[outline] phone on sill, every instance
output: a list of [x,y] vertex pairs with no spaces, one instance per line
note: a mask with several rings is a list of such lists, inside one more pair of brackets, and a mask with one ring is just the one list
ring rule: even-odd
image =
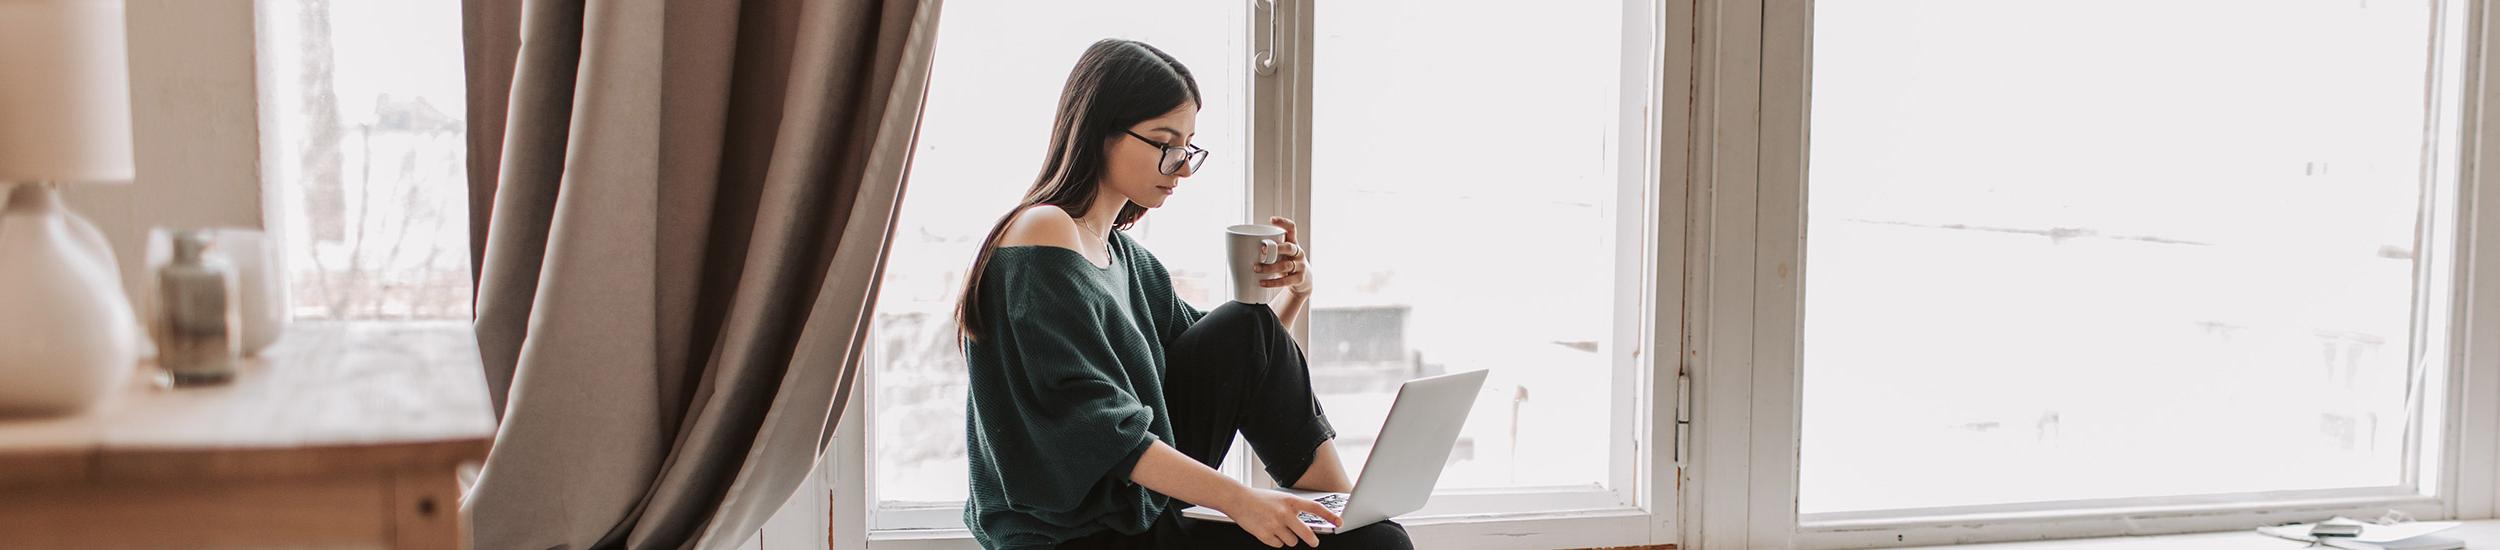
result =
[[2363,531],[2365,525],[2349,523],[2319,523],[2311,528],[2310,535],[2314,537],[2358,537]]

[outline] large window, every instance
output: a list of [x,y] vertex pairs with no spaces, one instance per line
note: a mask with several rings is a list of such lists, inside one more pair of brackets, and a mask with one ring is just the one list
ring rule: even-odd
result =
[[293,316],[325,319],[467,319],[470,315],[464,80],[461,62],[460,7],[457,2],[388,2],[308,0],[262,0],[257,2],[261,84],[267,226],[283,238]]
[[1815,11],[1804,323],[1804,428],[1799,507],[1801,514],[2160,496],[2405,486],[2417,369],[2439,366],[2413,353],[2419,332],[2443,327],[2416,314],[2451,297],[2422,291],[2424,199],[2445,208],[2428,154],[2443,141],[2431,110],[2433,6],[2428,2],[2008,2],[2003,1],[1825,2]]
[[2461,1],[1937,1],[1735,2],[1701,21],[1699,135],[1707,137],[1692,271],[1697,380],[1696,543],[1714,546],[1859,547],[2234,529],[2278,519],[2405,512],[2418,518],[2488,517],[2491,434],[2475,409],[2491,407],[2489,351],[2490,306],[2472,301],[2497,275],[2474,260],[2491,254],[2490,188],[2475,141],[2479,34],[2488,7]]
[[[1629,486],[1629,437],[1630,401],[1612,399],[1614,388],[1634,385],[1628,330],[1637,328],[1642,295],[1637,286],[1645,188],[1643,103],[1650,56],[1645,48],[1627,51],[1624,25],[1625,5],[1603,2],[1556,2],[1530,10],[1467,9],[1427,2],[1354,2],[1325,5],[1315,16],[1310,202],[1316,284],[1310,350],[1317,389],[1342,435],[1338,445],[1357,472],[1401,380],[1484,368],[1491,372],[1439,485],[1446,490],[1582,489],[1591,499],[1571,503],[1586,508],[1632,503],[1612,489]],[[1482,32],[1502,28],[1504,39],[1487,41]]]
[[[1183,298],[1204,309],[1226,301],[1220,228],[1282,214],[1302,221],[1317,275],[1306,341],[1315,382],[1352,475],[1359,473],[1401,381],[1475,369],[1492,370],[1421,524],[1532,516],[1610,515],[1625,522],[1610,531],[1588,529],[1511,541],[1544,546],[1588,545],[1570,541],[1650,542],[1657,500],[1642,501],[1642,362],[1636,349],[1647,329],[1646,228],[1656,179],[1651,159],[1655,12],[1646,2],[1575,1],[1519,10],[1414,2],[1274,6],[1264,2],[1102,2],[1077,4],[948,0],[909,185],[872,327],[862,467],[868,527],[888,541],[943,539],[958,532],[966,484],[964,440],[965,375],[951,315],[980,238],[1034,180],[1043,156],[1053,108],[1068,70],[1084,47],[1103,36],[1139,39],[1166,50],[1191,67],[1207,97],[1194,143],[1213,152],[1207,169],[1184,181],[1179,195],[1130,232],[1169,266]],[[1236,452],[1225,471],[1251,484],[1270,484],[1249,452]],[[1280,63],[1266,72],[1253,60],[1272,45]],[[1483,40],[1487,28],[1503,28],[1510,40]]]

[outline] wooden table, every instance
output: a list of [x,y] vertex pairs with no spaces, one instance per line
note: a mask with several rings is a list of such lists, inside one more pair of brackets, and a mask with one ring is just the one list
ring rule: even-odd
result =
[[457,469],[462,462],[483,461],[495,424],[468,323],[298,323],[261,359],[250,360],[227,385],[177,389],[161,388],[153,366],[141,366],[128,388],[82,415],[46,418],[0,417],[0,546],[12,548],[169,548],[262,547],[455,548],[466,546],[465,526],[459,518]]

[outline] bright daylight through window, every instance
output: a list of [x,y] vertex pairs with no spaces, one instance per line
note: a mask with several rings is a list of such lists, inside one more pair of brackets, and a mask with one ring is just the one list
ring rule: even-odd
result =
[[358,0],[261,0],[258,4],[263,104],[283,107],[264,111],[265,172],[271,230],[283,234],[293,314],[303,319],[467,319],[470,315],[469,229],[460,4],[456,2],[373,2]]
[[[1606,487],[1620,454],[1616,434],[1629,434],[1629,411],[1613,398],[1616,387],[1633,385],[1625,331],[1638,327],[1637,262],[1642,201],[1641,110],[1625,108],[1623,4],[1602,2],[1552,2],[1532,10],[1454,9],[1415,3],[1351,2],[1325,5],[1316,17],[1312,199],[1317,285],[1311,347],[1315,384],[1343,436],[1340,446],[1357,472],[1401,380],[1480,368],[1491,371],[1440,484],[1440,488]],[[1504,28],[1504,39],[1485,40],[1481,31]],[[1630,74],[1635,85],[1650,73]]]
[[1814,11],[1799,511],[1811,514],[2284,491],[2406,487],[2426,369],[2440,368],[2423,346],[2451,299],[2426,264],[2426,213],[2449,204],[2439,166],[2446,113],[2435,111],[2434,3],[2419,1],[1933,1],[1817,2]]

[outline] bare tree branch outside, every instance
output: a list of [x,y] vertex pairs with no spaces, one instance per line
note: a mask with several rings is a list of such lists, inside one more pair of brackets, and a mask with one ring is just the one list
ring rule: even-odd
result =
[[270,225],[286,242],[292,311],[297,318],[392,320],[417,319],[464,319],[470,316],[470,282],[467,276],[464,126],[456,3],[384,3],[287,0],[262,3],[263,20],[293,23],[266,27],[262,40],[266,104],[298,106],[272,115],[276,123],[268,130],[281,160],[270,165],[268,188],[274,199]]

